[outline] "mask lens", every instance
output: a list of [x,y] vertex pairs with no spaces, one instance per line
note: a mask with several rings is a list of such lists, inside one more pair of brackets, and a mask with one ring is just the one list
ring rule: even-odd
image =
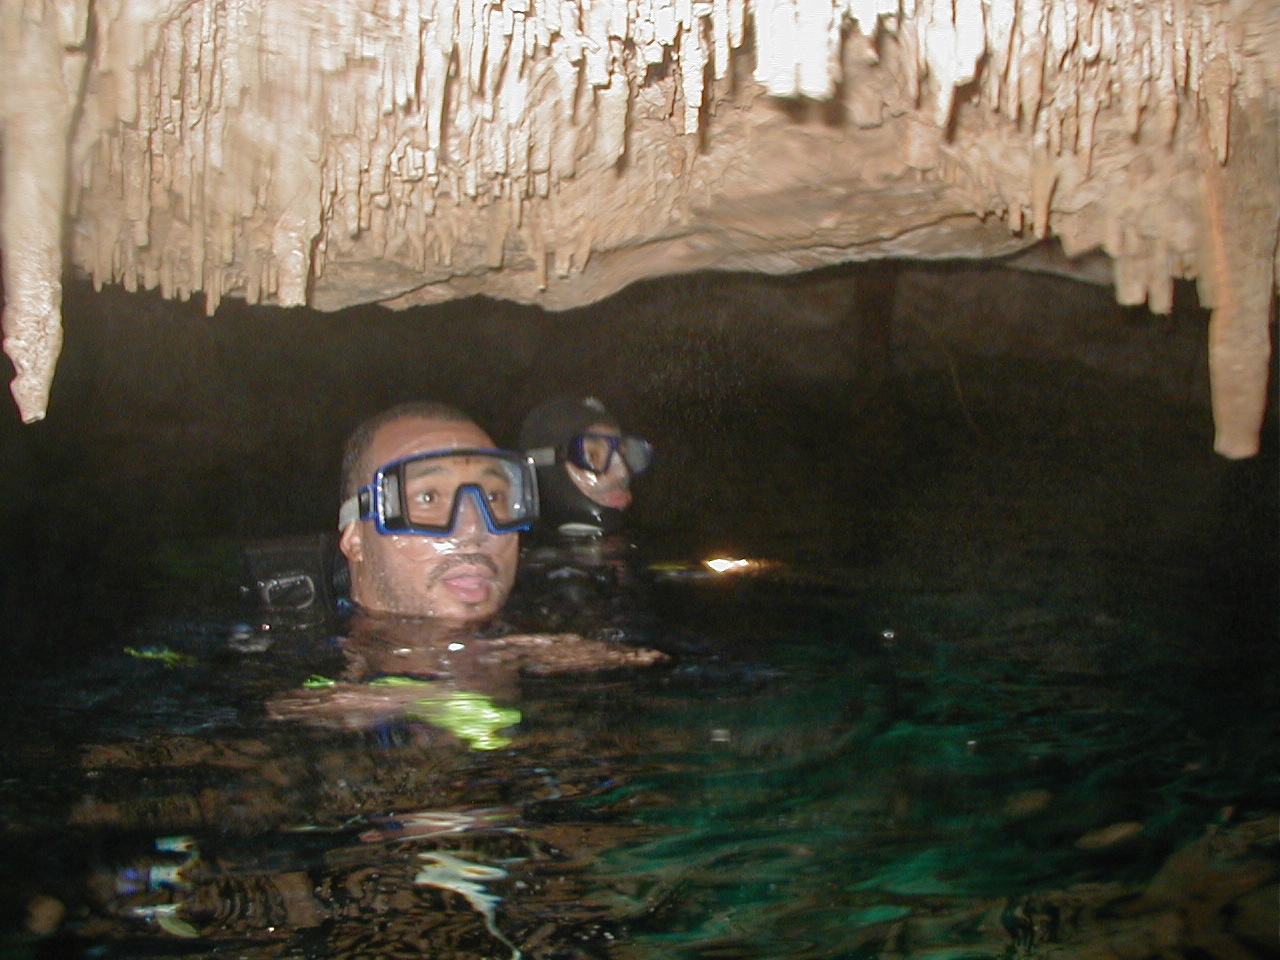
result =
[[382,467],[375,485],[380,488],[382,532],[414,532],[443,536],[453,533],[465,500],[469,499],[484,525],[494,534],[527,528],[537,517],[537,498],[532,466],[518,455],[502,451],[473,449],[443,451],[416,456]]
[[[461,477],[460,464],[444,457],[429,460],[411,461],[405,464],[403,474],[404,504],[404,514],[411,526],[440,528],[450,526],[454,500],[459,486],[466,481]],[[390,483],[387,488],[389,494],[393,492]]]
[[486,507],[495,521],[501,524],[509,523],[513,519],[512,500],[512,484],[508,481],[495,480],[481,485],[482,492]]
[[612,465],[614,453],[621,456],[631,474],[638,475],[648,468],[652,459],[652,446],[645,440],[632,436],[620,437],[608,434],[597,434],[587,433],[575,437],[569,447],[568,458],[575,466],[599,475],[607,473]]
[[619,452],[633,475],[638,475],[644,472],[652,462],[653,448],[649,442],[638,437],[628,436],[622,438],[619,444]]
[[607,472],[611,463],[613,454],[619,443],[619,438],[610,435],[598,434],[584,434],[578,438],[575,445],[578,456],[575,464],[584,469],[599,474]]

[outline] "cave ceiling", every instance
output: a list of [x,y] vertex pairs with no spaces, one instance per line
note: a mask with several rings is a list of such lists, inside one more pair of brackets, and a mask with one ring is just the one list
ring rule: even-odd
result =
[[331,310],[366,302],[404,308],[479,294],[561,309],[596,301],[641,278],[706,269],[787,274],[833,264],[887,258],[1042,258],[1045,239],[1113,285],[1118,301],[1168,313],[1175,279],[1194,279],[1211,314],[1209,351],[1217,450],[1231,457],[1255,453],[1266,400],[1280,217],[1280,3],[1251,0],[0,0],[0,243],[5,294],[4,345],[17,373],[10,387],[24,420],[42,418],[61,342],[61,283],[65,270],[182,300],[201,294],[211,314],[223,297]]

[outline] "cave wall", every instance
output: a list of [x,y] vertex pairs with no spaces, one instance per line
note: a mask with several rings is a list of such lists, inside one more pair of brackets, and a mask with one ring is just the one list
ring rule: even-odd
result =
[[810,0],[401,2],[2,0],[0,231],[6,288],[5,346],[17,372],[12,388],[24,419],[41,418],[61,343],[60,302],[64,258],[94,281],[200,299],[212,313],[223,298],[328,309],[375,301],[402,308],[482,294],[561,310],[601,299],[640,279],[708,269],[789,274],[833,264],[889,258],[997,257],[1053,236],[1069,258],[1102,251],[1117,301],[1168,313],[1177,279],[1197,279],[1201,303],[1214,308],[1208,338],[1219,451],[1237,457],[1255,451],[1264,409],[1280,203],[1280,13],[1267,0]]

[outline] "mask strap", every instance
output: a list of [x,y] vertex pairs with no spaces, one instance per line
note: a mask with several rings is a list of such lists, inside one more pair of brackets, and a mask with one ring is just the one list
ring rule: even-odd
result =
[[535,467],[549,467],[554,466],[557,462],[556,447],[541,447],[525,451],[525,455]]
[[352,524],[371,514],[371,487],[365,487],[360,490],[357,495],[349,498],[341,505],[338,518],[338,528],[340,532]]

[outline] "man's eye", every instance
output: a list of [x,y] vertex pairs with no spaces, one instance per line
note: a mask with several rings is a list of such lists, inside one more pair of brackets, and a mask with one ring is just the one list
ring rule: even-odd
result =
[[413,494],[412,499],[414,502],[425,505],[430,505],[436,502],[438,495],[436,491],[432,490],[420,490]]
[[492,490],[487,493],[488,502],[495,504],[506,504],[508,497],[507,492],[502,490]]

